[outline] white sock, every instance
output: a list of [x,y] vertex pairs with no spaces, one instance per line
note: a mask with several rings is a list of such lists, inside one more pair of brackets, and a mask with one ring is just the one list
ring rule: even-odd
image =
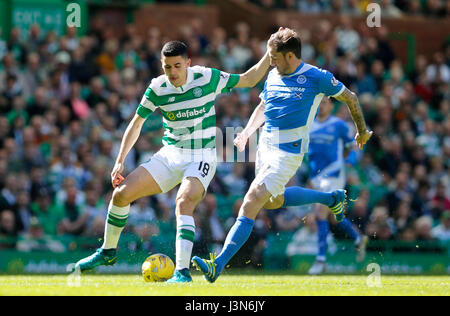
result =
[[185,268],[189,269],[194,239],[195,233],[195,224],[193,216],[181,215],[177,217],[177,227],[176,250],[176,270],[186,269]]
[[116,248],[122,231],[126,223],[129,214],[130,204],[124,207],[120,207],[113,205],[111,199],[108,209],[108,213],[105,225],[104,242],[101,248],[106,249]]

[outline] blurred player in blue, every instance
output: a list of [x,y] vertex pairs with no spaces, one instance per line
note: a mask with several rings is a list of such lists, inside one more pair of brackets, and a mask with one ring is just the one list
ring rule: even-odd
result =
[[[347,122],[335,116],[331,115],[335,104],[328,98],[323,98],[316,120],[312,124],[310,132],[310,142],[308,154],[311,180],[310,178],[313,189],[325,192],[330,192],[335,190],[344,189],[346,180],[345,169],[345,163],[354,163],[356,159],[356,153],[353,149],[354,145],[354,141],[353,136],[354,132]],[[308,274],[315,275],[324,273],[326,269],[327,236],[329,232],[329,227],[328,216],[330,212],[329,208],[322,205],[317,205],[315,209],[318,229],[318,252],[316,260],[310,269]],[[353,228],[352,224],[347,218],[343,218],[343,220],[337,223],[337,227],[348,236],[354,240],[357,253],[357,262],[361,262],[365,257],[367,241],[367,236],[362,236]]]
[[355,140],[361,149],[373,133],[367,130],[357,96],[350,91],[329,72],[301,61],[301,39],[294,30],[281,28],[278,32],[271,36],[268,43],[270,62],[275,68],[269,72],[264,89],[260,95],[261,102],[253,113],[246,127],[235,139],[235,144],[241,152],[244,149],[248,139],[265,121],[265,127],[260,137],[256,159],[256,176],[244,198],[238,217],[228,234],[221,252],[217,257],[213,253],[208,261],[195,256],[192,259],[192,264],[202,271],[207,281],[214,282],[228,262],[248,239],[252,231],[255,219],[261,209],[276,209],[282,207],[318,203],[322,204],[330,208],[338,222],[343,220],[344,214],[345,191],[322,192],[295,186],[286,188],[285,186],[300,166],[309,144],[309,131],[316,116],[319,105],[324,96],[332,96],[347,104],[357,129]]

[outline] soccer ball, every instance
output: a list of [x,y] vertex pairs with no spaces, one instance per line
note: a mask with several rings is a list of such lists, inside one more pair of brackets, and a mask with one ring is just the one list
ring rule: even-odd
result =
[[175,267],[173,261],[167,256],[163,254],[153,254],[146,259],[142,265],[142,275],[146,282],[163,282],[171,278],[173,274]]

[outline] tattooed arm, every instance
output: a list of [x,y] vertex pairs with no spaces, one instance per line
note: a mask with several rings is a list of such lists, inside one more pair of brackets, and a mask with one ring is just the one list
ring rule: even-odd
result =
[[357,131],[355,139],[360,149],[362,149],[364,145],[371,137],[373,132],[368,130],[367,129],[363,114],[359,103],[358,98],[355,93],[346,88],[343,93],[336,97],[336,99],[346,104],[347,104],[349,110],[356,127]]

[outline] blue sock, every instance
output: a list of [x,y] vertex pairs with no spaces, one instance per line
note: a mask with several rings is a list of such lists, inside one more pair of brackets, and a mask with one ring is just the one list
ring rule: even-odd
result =
[[356,232],[351,223],[347,218],[343,218],[345,219],[337,224],[338,228],[346,234],[352,239],[356,241],[360,238],[359,234]]
[[319,203],[324,205],[329,206],[335,203],[335,199],[332,195],[332,193],[327,193],[295,186],[287,187],[284,194],[284,203],[282,207],[303,205],[315,203]]
[[318,231],[318,251],[317,260],[325,261],[326,259],[327,247],[327,238],[329,231],[329,224],[327,220],[319,220],[317,221]]
[[220,254],[216,257],[215,262],[217,264],[217,268],[220,272],[229,261],[238,251],[242,246],[248,239],[252,231],[254,224],[254,220],[251,219],[244,216],[239,216],[236,220],[235,224],[233,225],[228,234],[225,241],[224,246]]

